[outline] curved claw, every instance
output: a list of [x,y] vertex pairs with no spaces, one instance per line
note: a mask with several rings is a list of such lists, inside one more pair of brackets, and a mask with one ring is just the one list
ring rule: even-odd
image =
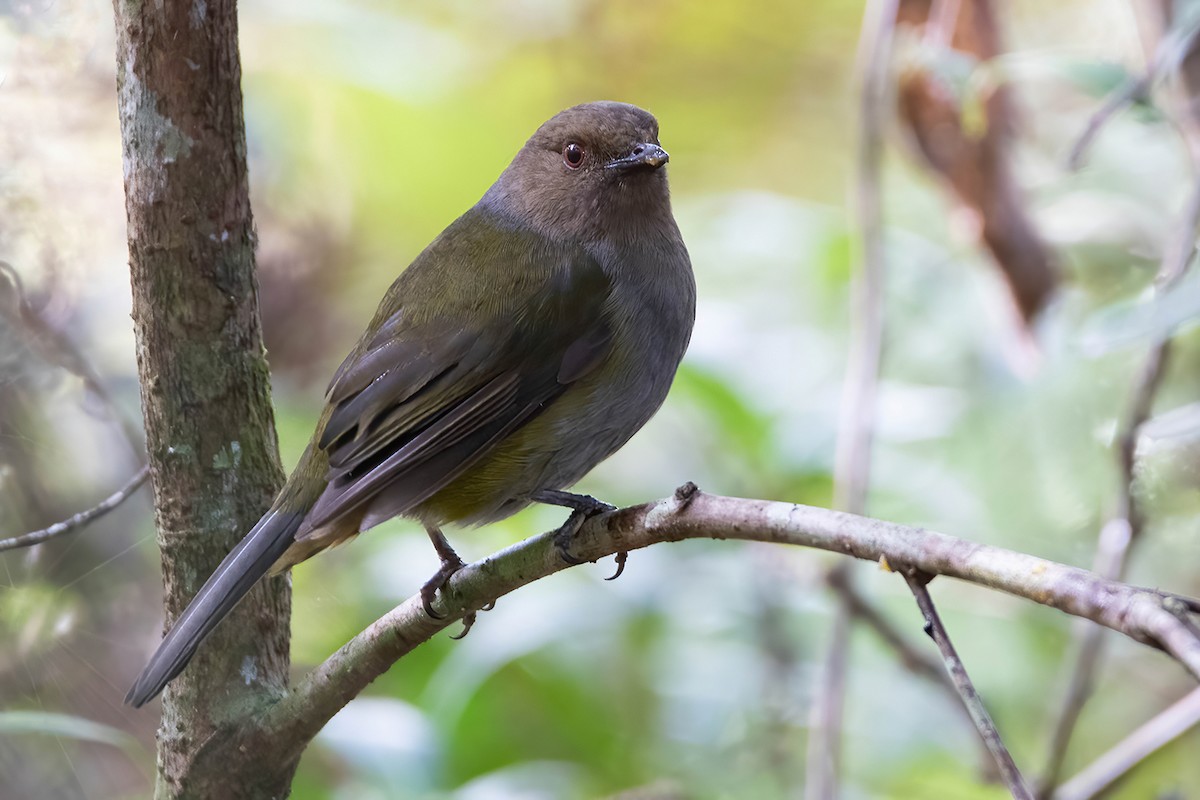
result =
[[614,574],[605,579],[607,581],[613,581],[622,575],[628,558],[628,551],[621,551],[615,554],[615,557],[617,568]]
[[577,566],[583,564],[587,564],[587,561],[575,558],[568,549],[571,546],[569,542],[561,543],[557,542],[553,544],[558,548],[558,558],[562,559],[572,566]]
[[464,626],[461,632],[456,635],[448,637],[453,640],[461,640],[469,633],[476,620],[476,615],[474,611],[463,616],[462,621]]
[[445,619],[445,615],[436,612],[433,608],[430,600],[422,598],[423,611],[432,619],[439,621]]
[[554,544],[562,560],[566,563],[573,566],[586,562],[573,556],[569,551],[571,540],[589,516],[588,512],[581,510],[574,510],[567,519],[554,534]]
[[438,591],[442,589],[454,574],[465,566],[464,562],[455,555],[453,559],[444,559],[436,573],[421,587],[420,594],[424,611],[431,618],[435,620],[446,620],[446,615],[436,612],[432,605]]

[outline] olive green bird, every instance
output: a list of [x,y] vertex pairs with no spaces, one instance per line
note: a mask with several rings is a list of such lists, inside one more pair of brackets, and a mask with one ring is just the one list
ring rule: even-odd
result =
[[228,555],[173,625],[125,699],[141,707],[182,671],[204,639],[256,583],[397,515],[422,521],[443,564],[421,591],[427,611],[437,590],[463,564],[440,532],[444,523],[481,524],[507,517],[534,501],[566,506],[586,515],[606,506],[564,491],[624,444],[660,408],[690,339],[695,314],[695,286],[689,257],[673,216],[656,118],[633,105],[602,101],[568,108],[540,126],[481,200],[437,237],[393,283],[361,338],[333,377],[312,440],[272,507]]

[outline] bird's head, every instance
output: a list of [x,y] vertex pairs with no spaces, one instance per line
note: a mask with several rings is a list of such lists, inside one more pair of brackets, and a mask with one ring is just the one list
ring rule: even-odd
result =
[[567,108],[543,124],[531,137],[485,197],[485,202],[500,211],[515,214],[547,235],[589,239],[601,236],[635,235],[636,230],[670,217],[669,193],[664,169],[669,157],[658,141],[658,121],[649,113],[633,105],[616,102],[594,102]]

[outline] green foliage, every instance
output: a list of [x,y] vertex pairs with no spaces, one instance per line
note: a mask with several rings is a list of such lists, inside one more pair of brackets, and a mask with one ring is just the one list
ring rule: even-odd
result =
[[76,716],[34,711],[2,711],[0,715],[0,736],[37,735],[60,737],[109,745],[124,750],[131,755],[144,756],[140,743],[126,732]]
[[[578,488],[618,504],[662,496],[687,479],[715,492],[827,505],[847,354],[849,284],[861,250],[847,194],[855,159],[854,52],[861,2],[584,3],[579,1],[243,3],[240,16],[251,174],[260,230],[264,319],[320,329],[308,353],[271,352],[282,460],[290,468],[307,443],[326,382],[396,273],[488,186],[539,121],[572,102],[604,98],[634,101],[659,115],[677,215],[696,268],[700,300],[694,344],[664,409],[648,427]],[[1141,70],[1135,36],[1120,3],[1005,4],[1013,52],[991,65],[941,58],[932,62],[973,126],[991,81],[1014,80],[1021,114],[1019,173],[1032,215],[1060,257],[1069,287],[1036,328],[1040,360],[1025,359],[999,280],[945,196],[891,135],[884,180],[888,326],[869,512],[1086,566],[1117,489],[1111,438],[1143,350],[1156,338],[1177,331],[1175,355],[1138,471],[1152,523],[1130,580],[1197,594],[1200,542],[1195,535],[1200,345],[1195,282],[1154,302],[1147,291],[1192,180],[1178,135],[1152,107],[1114,117],[1096,140],[1083,173],[1065,174],[1060,160],[1102,98]],[[294,798],[590,798],[661,783],[692,799],[796,797],[803,786],[807,717],[834,606],[819,577],[827,559],[808,552],[695,541],[635,553],[620,581],[604,583],[613,565],[583,566],[501,599],[461,643],[440,636],[393,667],[321,733],[300,764]],[[0,136],[1,257],[20,264],[132,410],[137,407],[110,61],[111,9],[97,0],[74,0],[0,15],[6,130]],[[0,555],[0,769],[7,780],[12,752],[32,786],[65,775],[61,796],[143,796],[153,777],[153,714],[122,711],[118,702],[158,633],[158,583],[149,520],[131,512],[36,554]],[[974,734],[942,694],[906,671],[871,635],[855,634],[846,726],[846,797],[988,799],[1004,791],[980,784]],[[1041,763],[1071,629],[1063,614],[939,579],[931,588],[960,651],[1019,763],[1032,776]],[[437,563],[419,526],[394,521],[295,570],[293,656],[297,672],[320,661],[428,578]],[[68,513],[120,468],[100,421],[61,410],[80,403],[72,388],[42,380],[43,424],[0,431],[0,456],[27,439],[40,480]],[[1078,769],[1191,686],[1158,653],[1115,641],[1066,768]],[[1195,733],[1144,764],[1114,798],[1200,793]],[[478,557],[563,521],[559,510],[537,508],[485,529],[447,532],[464,557]],[[859,585],[921,647],[927,646],[911,599],[898,577],[865,567]]]

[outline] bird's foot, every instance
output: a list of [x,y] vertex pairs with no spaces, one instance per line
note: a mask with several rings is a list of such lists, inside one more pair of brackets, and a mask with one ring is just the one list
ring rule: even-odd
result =
[[[553,535],[555,546],[564,562],[575,566],[584,562],[570,553],[570,545],[572,540],[587,519],[593,516],[615,510],[614,506],[590,496],[555,490],[544,490],[534,494],[531,498],[538,502],[570,508],[572,513]],[[606,580],[613,580],[622,574],[628,555],[625,551],[617,554],[617,571]]]
[[590,515],[581,510],[574,510],[563,524],[553,533],[553,541],[561,559],[572,566],[581,564],[585,562],[571,554],[570,549],[571,542],[576,534]]
[[423,584],[420,593],[424,610],[427,615],[436,620],[446,619],[444,615],[434,610],[432,604],[439,590],[443,589],[453,575],[465,566],[465,562],[455,554],[452,559],[443,559],[439,568],[430,579]]
[[[438,591],[443,589],[453,575],[464,567],[465,563],[458,555],[438,528],[427,524],[426,530],[441,562],[439,569],[421,588],[420,593],[424,612],[434,620],[444,620],[446,616],[434,610],[433,603]],[[476,612],[470,611],[462,617],[463,631],[449,638],[460,640],[468,634],[476,620]],[[481,611],[488,611],[495,607],[494,600],[482,607]]]

